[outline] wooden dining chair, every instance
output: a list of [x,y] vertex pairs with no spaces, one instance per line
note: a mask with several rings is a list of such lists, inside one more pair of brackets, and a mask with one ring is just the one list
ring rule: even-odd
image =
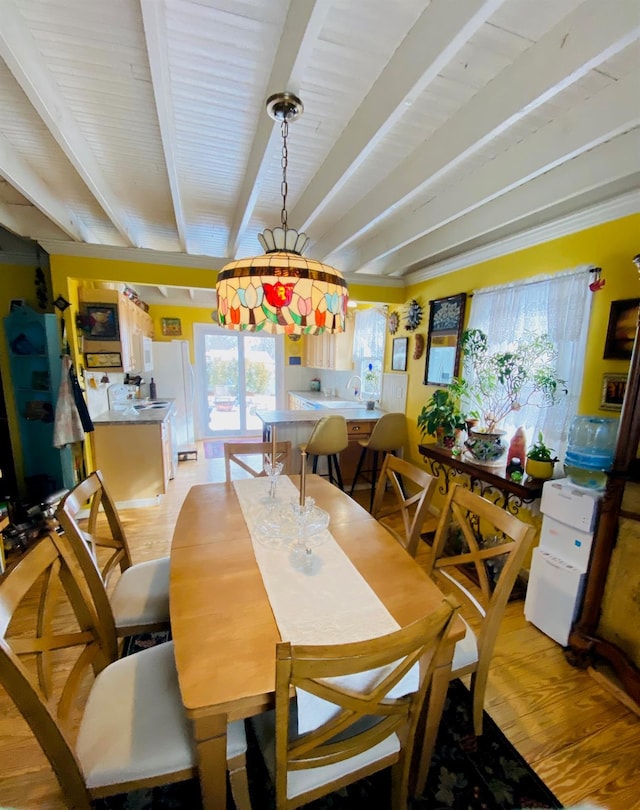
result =
[[[436,479],[430,474],[407,461],[388,453],[385,457],[377,484],[372,511],[372,515],[390,531],[411,556],[415,557],[425,522],[430,514],[429,510],[432,496],[436,485]],[[406,495],[405,482],[412,482],[412,494]],[[385,496],[389,486],[391,490],[391,498]],[[397,528],[400,519],[402,523],[402,531]]]
[[[88,549],[104,586],[110,590],[110,596],[105,597],[104,589],[91,577],[93,596],[102,614],[107,609],[101,602],[107,598],[114,616],[118,637],[169,628],[169,560],[168,556],[133,564],[126,536],[115,505],[107,490],[100,471],[92,473],[68,493],[61,501],[54,515],[80,558],[84,548]],[[109,580],[119,568],[120,574],[113,588],[109,588]],[[81,514],[88,509],[87,526],[81,526]],[[100,509],[104,512],[105,521],[99,520]]]
[[475,735],[481,735],[484,699],[490,665],[497,636],[504,611],[527,552],[532,544],[535,533],[534,527],[459,484],[452,484],[441,512],[428,565],[428,573],[443,587],[462,599],[476,630],[462,616],[466,629],[465,637],[456,643],[451,672],[451,679],[470,675]]
[[[272,446],[271,442],[224,442],[225,480],[228,482],[232,480],[232,462],[247,473],[254,477],[265,476],[264,463],[271,460]],[[287,474],[291,450],[291,441],[276,441],[276,461],[283,464],[282,474]]]
[[[0,682],[21,713],[54,770],[68,806],[78,810],[90,810],[94,799],[132,790],[180,781],[197,776],[196,747],[182,703],[175,666],[173,643],[160,644],[115,661],[112,656],[113,646],[104,644],[108,634],[77,564],[77,559],[67,536],[51,532],[32,546],[0,582]],[[245,762],[246,738],[243,720],[228,725],[227,752],[229,767],[237,768]],[[234,796],[238,808],[250,810],[247,791],[245,801]]]
[[[275,711],[257,715],[251,719],[260,748],[275,785],[277,810],[295,808],[392,765],[392,804],[381,799],[380,806],[407,808],[409,774],[417,725],[436,661],[456,610],[454,603],[446,599],[432,614],[388,635],[355,643],[324,646],[302,646],[283,642],[276,645],[276,686]],[[298,730],[299,698],[290,700],[292,688],[321,699],[322,718],[312,730],[301,734]],[[419,668],[414,686],[393,690],[414,666]],[[357,679],[363,672],[371,676],[371,670],[379,670],[377,677]]]

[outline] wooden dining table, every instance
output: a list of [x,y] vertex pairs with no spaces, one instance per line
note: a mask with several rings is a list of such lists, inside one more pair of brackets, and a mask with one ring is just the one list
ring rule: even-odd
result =
[[[205,810],[223,810],[227,807],[226,784],[226,728],[229,721],[246,718],[274,708],[275,648],[281,638],[255,556],[251,538],[232,482],[193,486],[186,497],[177,520],[171,548],[170,583],[170,614],[176,663],[182,699],[195,735],[200,783]],[[349,496],[317,475],[306,475],[305,494],[315,499],[316,505],[330,513],[330,533],[399,625],[404,626],[433,611],[444,597],[436,585],[381,524]],[[424,787],[448,685],[453,646],[464,633],[462,622],[456,619],[435,671],[422,740],[416,747],[415,783],[420,791]],[[289,478],[299,488],[299,476]]]

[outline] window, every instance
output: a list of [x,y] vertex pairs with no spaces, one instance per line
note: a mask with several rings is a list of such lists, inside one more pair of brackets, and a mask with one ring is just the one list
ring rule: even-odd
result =
[[531,406],[510,414],[501,425],[511,434],[520,425],[525,427],[529,445],[541,430],[547,443],[559,455],[564,453],[569,424],[576,412],[582,385],[584,361],[591,302],[589,287],[589,266],[528,281],[474,291],[468,327],[480,329],[487,335],[491,351],[507,349],[511,341],[527,332],[548,333],[558,349],[557,374],[567,382],[568,395],[551,408],[538,408]]
[[386,317],[380,310],[373,308],[365,310],[358,310],[355,315],[354,342],[353,355],[355,372],[361,378],[362,384],[361,388],[363,398],[377,399],[380,397],[386,333]]

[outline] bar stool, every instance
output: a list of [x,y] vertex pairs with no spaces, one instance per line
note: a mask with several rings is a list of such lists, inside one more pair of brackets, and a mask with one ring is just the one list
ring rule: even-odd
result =
[[300,450],[313,457],[312,473],[317,473],[318,457],[322,455],[327,455],[328,473],[330,483],[337,483],[340,489],[344,490],[343,482],[339,465],[338,454],[346,449],[348,445],[348,437],[345,417],[338,415],[332,415],[321,418],[316,424],[311,435],[306,443],[299,445]]
[[373,462],[371,482],[370,512],[372,511],[378,470],[378,454],[392,453],[396,456],[398,450],[404,447],[408,440],[408,433],[406,425],[406,417],[404,413],[387,413],[380,418],[375,425],[369,437],[361,439],[357,442],[362,448],[350,492],[352,496],[368,450],[373,451]]

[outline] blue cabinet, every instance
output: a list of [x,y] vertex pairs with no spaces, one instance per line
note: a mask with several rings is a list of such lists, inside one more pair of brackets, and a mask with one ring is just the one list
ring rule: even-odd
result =
[[34,501],[57,489],[74,487],[75,479],[71,447],[59,449],[53,446],[54,414],[60,384],[61,366],[60,345],[57,320],[55,314],[40,314],[25,305],[12,311],[4,320],[4,325],[9,356],[14,401],[18,420],[27,496]]

